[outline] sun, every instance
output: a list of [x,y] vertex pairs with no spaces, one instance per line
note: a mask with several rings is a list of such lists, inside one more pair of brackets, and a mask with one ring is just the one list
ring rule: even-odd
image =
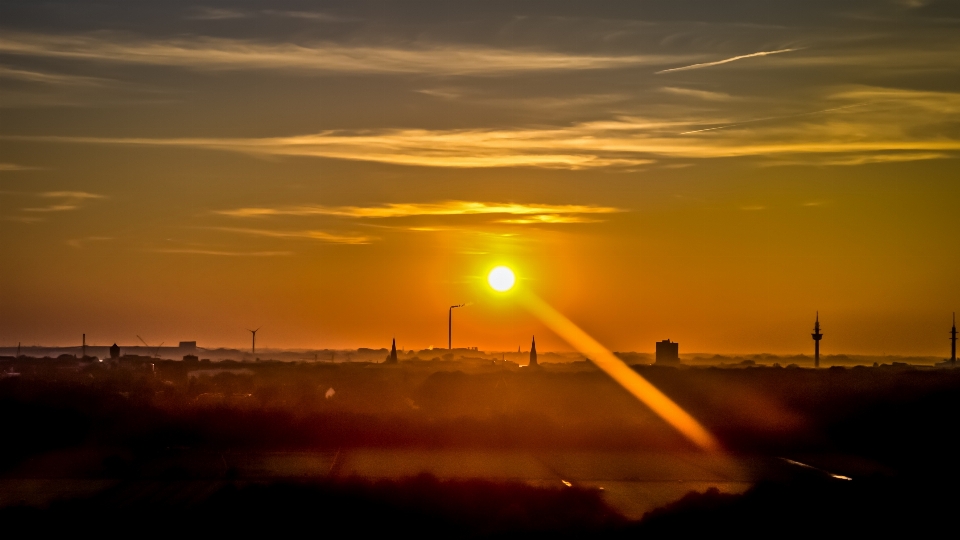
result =
[[498,266],[491,270],[488,276],[488,282],[492,288],[497,291],[504,292],[509,290],[515,285],[515,276],[512,270],[504,266]]

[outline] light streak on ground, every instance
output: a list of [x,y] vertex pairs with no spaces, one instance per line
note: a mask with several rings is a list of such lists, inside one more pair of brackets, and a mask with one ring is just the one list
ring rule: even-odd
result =
[[719,444],[711,434],[694,418],[654,386],[566,317],[530,291],[521,291],[518,298],[524,306],[536,316],[552,331],[588,358],[615,381],[700,448],[706,450],[719,450]]
[[779,458],[782,460],[790,464],[801,467],[817,471],[825,474],[835,479],[848,481],[852,481],[852,478],[847,476],[835,474],[830,472],[823,469],[818,468],[811,465],[800,462],[786,458]]

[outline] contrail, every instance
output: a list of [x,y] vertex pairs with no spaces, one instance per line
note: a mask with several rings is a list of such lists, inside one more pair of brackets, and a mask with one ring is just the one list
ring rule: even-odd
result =
[[655,74],[660,74],[670,72],[704,68],[727,63],[747,58],[758,57],[794,51],[801,49],[795,48],[790,48],[786,49],[771,51],[765,51],[742,55],[717,61],[667,69],[655,72]]
[[566,317],[530,291],[520,291],[520,301],[552,331],[588,358],[615,381],[700,448],[709,451],[719,450],[720,446],[716,440],[700,423],[663,393]]

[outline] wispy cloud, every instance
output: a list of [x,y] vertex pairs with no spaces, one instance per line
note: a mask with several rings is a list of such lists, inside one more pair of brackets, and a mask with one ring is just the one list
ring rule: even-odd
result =
[[271,9],[257,10],[249,10],[230,8],[196,7],[185,18],[193,20],[209,20],[213,21],[252,18],[261,16],[298,19],[327,22],[341,22],[354,20],[316,11],[276,10]]
[[95,77],[50,73],[35,71],[12,68],[4,66],[0,66],[0,78],[55,85],[90,86],[101,86],[109,80]]
[[578,216],[547,214],[549,215],[537,215],[521,218],[497,220],[498,223],[513,224],[551,224],[596,223],[603,221],[597,219]]
[[27,212],[56,212],[69,211],[74,210],[79,208],[79,205],[71,204],[55,204],[41,207],[33,207],[23,208],[22,211]]
[[460,99],[463,95],[463,92],[459,89],[434,88],[432,89],[420,89],[415,92],[433,97],[448,100]]
[[210,229],[226,232],[273,238],[309,239],[330,243],[356,245],[368,244],[377,239],[369,236],[355,235],[345,235],[316,230],[294,231],[242,228],[222,227],[213,227]]
[[[564,169],[582,169],[636,166],[653,163],[660,157],[689,158],[713,158],[821,153],[834,154],[902,151],[951,152],[960,151],[960,140],[938,137],[921,138],[905,137],[899,132],[888,138],[837,138],[844,126],[826,125],[821,130],[804,126],[808,133],[794,131],[784,138],[780,132],[764,138],[760,132],[745,132],[723,139],[688,136],[681,138],[649,131],[622,120],[623,129],[586,124],[548,129],[473,130],[381,130],[359,134],[335,132],[289,137],[250,139],[165,139],[66,137],[29,137],[7,136],[0,139],[72,143],[107,144],[201,148],[267,155],[303,156],[377,162],[399,165],[464,168],[503,167],[530,167]],[[887,135],[885,131],[874,128],[878,135]],[[706,129],[685,133],[694,134],[710,130]]]
[[0,172],[11,171],[23,171],[44,170],[41,167],[27,166],[17,164],[9,163],[0,163]]
[[7,221],[29,224],[40,222],[45,220],[43,218],[32,216],[6,216],[3,218]]
[[886,103],[922,109],[939,114],[953,114],[960,113],[960,93],[956,92],[930,91],[907,89],[858,86],[852,86],[831,94],[829,99],[877,103]]
[[217,8],[202,6],[193,9],[185,18],[195,20],[222,20],[246,18],[252,16],[252,12],[243,10],[222,8]]
[[54,198],[81,199],[102,199],[106,197],[104,195],[80,191],[52,191],[48,192],[44,192],[39,194],[41,197]]
[[736,98],[728,94],[719,92],[707,91],[694,89],[675,87],[663,87],[659,91],[666,93],[688,97],[692,97],[698,99],[706,101],[715,101],[722,102],[735,100]]
[[900,153],[886,153],[855,155],[840,157],[819,157],[815,159],[808,159],[803,161],[791,160],[775,160],[762,164],[766,166],[807,165],[832,166],[856,166],[861,165],[918,161],[940,159],[949,159],[958,157],[952,154],[935,152],[904,152]]
[[338,207],[316,206],[302,206],[277,208],[261,207],[217,211],[218,214],[236,217],[256,217],[286,215],[298,216],[323,215],[356,218],[395,218],[419,216],[440,216],[496,214],[543,216],[538,222],[542,222],[562,216],[582,214],[607,214],[625,211],[614,207],[583,205],[555,205],[533,204],[476,202],[468,201],[444,201],[437,203],[393,203],[380,206],[342,206]]
[[209,69],[281,69],[367,73],[491,74],[506,72],[610,69],[644,65],[660,65],[677,61],[683,57],[660,55],[579,55],[537,50],[502,49],[454,44],[417,44],[406,47],[354,46],[327,42],[295,44],[204,37],[161,40],[139,39],[117,34],[56,35],[7,32],[0,39],[0,53],[34,56]]
[[868,103],[858,103],[854,104],[813,111],[787,115],[773,116],[758,118],[736,122],[725,123],[721,125],[705,128],[682,132],[679,135],[688,135],[730,128],[755,123],[794,118],[844,110],[868,105]]
[[0,136],[0,140],[197,148],[274,156],[302,156],[386,163],[396,165],[460,168],[504,167],[532,167],[550,169],[584,169],[611,168],[624,171],[665,159],[718,158],[759,156],[781,159],[794,155],[855,155],[908,153],[929,159],[960,152],[960,139],[955,135],[956,115],[960,110],[960,93],[918,91],[848,86],[824,97],[829,102],[857,100],[857,102],[806,112],[738,121],[728,118],[696,118],[664,119],[621,116],[616,118],[548,127],[543,126],[488,129],[385,129],[354,131],[338,130],[283,137],[247,138],[112,138],[40,136]]
[[661,70],[656,72],[656,74],[705,68],[724,64],[750,58],[759,57],[796,51],[801,49],[793,48],[770,51],[764,51],[743,55],[733,57],[717,61],[689,65],[680,67]]
[[636,96],[628,93],[601,93],[579,94],[567,96],[544,96],[524,97],[514,96],[509,94],[496,96],[485,95],[470,88],[445,87],[414,90],[418,93],[447,101],[465,102],[495,107],[502,110],[509,109],[517,109],[529,112],[535,110],[549,110],[553,109],[567,111],[579,109],[594,109],[598,106],[627,102]]
[[200,255],[231,257],[267,257],[288,256],[292,255],[292,252],[286,251],[232,251],[205,249],[186,248],[163,248],[159,249],[147,250],[154,253],[177,254]]
[[78,249],[82,248],[87,244],[93,242],[99,242],[111,240],[113,239],[111,237],[93,236],[89,236],[87,237],[67,240],[67,244],[72,247]]
[[314,11],[276,10],[262,10],[261,13],[272,16],[278,17],[326,22],[345,22],[354,21],[357,19],[333,15],[329,13]]
[[899,4],[908,8],[917,8],[922,7],[930,3],[931,0],[894,0]]
[[23,212],[40,213],[63,212],[79,209],[84,201],[94,199],[103,199],[105,196],[97,194],[79,191],[52,191],[39,193],[35,195],[42,198],[50,198],[59,199],[62,201],[45,206],[21,208]]

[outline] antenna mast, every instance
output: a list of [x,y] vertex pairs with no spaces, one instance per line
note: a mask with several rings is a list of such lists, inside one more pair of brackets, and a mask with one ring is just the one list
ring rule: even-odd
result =
[[951,364],[953,367],[956,363],[956,356],[957,336],[956,319],[956,315],[954,311],[953,316],[953,324],[951,332]]
[[817,315],[813,334],[810,334],[815,342],[815,368],[819,368],[820,348],[819,343],[823,336],[820,330],[819,318],[817,311]]

